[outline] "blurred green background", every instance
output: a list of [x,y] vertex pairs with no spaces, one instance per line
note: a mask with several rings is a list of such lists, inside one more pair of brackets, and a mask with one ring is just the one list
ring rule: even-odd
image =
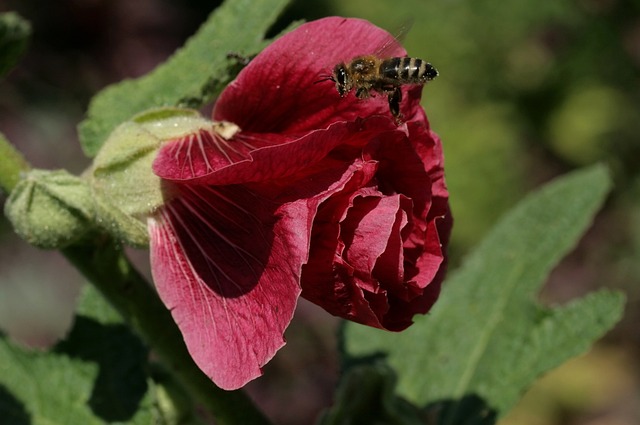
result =
[[[623,425],[640,423],[640,303],[640,0],[527,0],[501,3],[487,0],[395,0],[309,1],[296,0],[274,30],[274,34],[293,19],[312,19],[332,15],[362,17],[393,32],[409,22],[413,25],[403,41],[410,55],[429,60],[440,70],[440,77],[425,87],[422,100],[434,130],[443,138],[447,176],[455,222],[451,247],[452,267],[456,267],[502,213],[533,189],[555,176],[594,162],[606,162],[612,170],[616,186],[607,204],[577,249],[556,268],[540,298],[550,304],[561,303],[601,286],[617,288],[629,294],[625,319],[594,350],[544,378],[502,424],[532,425]],[[203,0],[60,0],[52,3],[33,0],[6,0],[0,4],[0,11],[16,10],[32,23],[34,32],[29,52],[17,68],[0,84],[0,130],[23,151],[33,166],[81,171],[89,164],[80,151],[75,130],[92,95],[108,84],[142,75],[164,60],[192,34],[217,3]],[[83,279],[54,253],[37,251],[18,240],[4,220],[0,224],[0,327],[21,340],[40,347],[51,343],[70,323],[72,304]],[[329,404],[338,373],[334,332],[338,322],[305,302],[287,334],[289,344],[267,368],[265,377],[249,385],[249,390],[279,424],[308,424],[321,408]],[[145,252],[134,252],[141,265],[145,269]],[[351,40],[336,40],[337,49]]]

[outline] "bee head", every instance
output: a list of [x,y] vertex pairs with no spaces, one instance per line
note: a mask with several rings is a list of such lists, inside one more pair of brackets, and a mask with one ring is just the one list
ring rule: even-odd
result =
[[340,63],[334,67],[331,75],[321,75],[322,78],[314,83],[320,83],[326,81],[330,81],[334,82],[337,90],[340,96],[343,97],[350,92],[353,87],[353,84],[349,75],[347,71],[347,67],[344,63]]
[[343,97],[352,89],[352,83],[347,72],[345,63],[340,63],[334,67],[332,75],[332,81],[334,81],[336,85],[336,88],[340,96]]

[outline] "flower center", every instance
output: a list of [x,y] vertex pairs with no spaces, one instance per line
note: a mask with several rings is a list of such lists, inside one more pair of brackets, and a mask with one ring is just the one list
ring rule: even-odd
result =
[[228,141],[233,138],[236,134],[240,132],[241,130],[239,126],[233,123],[226,121],[219,121],[221,122],[214,121],[212,124],[212,131],[217,134],[224,139]]

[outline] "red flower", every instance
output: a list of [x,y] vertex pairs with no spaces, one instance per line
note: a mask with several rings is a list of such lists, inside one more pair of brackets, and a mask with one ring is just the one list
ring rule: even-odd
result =
[[[214,121],[234,124],[217,124],[164,144],[154,163],[154,172],[165,180],[167,203],[149,222],[153,276],[160,296],[171,311],[197,364],[220,388],[235,389],[261,374],[261,368],[284,343],[283,334],[291,319],[300,294],[335,315],[375,327],[398,331],[409,326],[413,315],[428,311],[438,294],[446,260],[444,249],[451,227],[440,140],[430,129],[419,103],[421,87],[403,87],[402,113],[406,122],[398,127],[391,115],[385,95],[359,101],[353,94],[341,99],[331,81],[314,84],[338,62],[374,52],[390,40],[391,35],[363,20],[329,18],[307,23],[276,41],[255,58],[222,93],[213,112]],[[395,45],[393,56],[405,56],[405,50]]]

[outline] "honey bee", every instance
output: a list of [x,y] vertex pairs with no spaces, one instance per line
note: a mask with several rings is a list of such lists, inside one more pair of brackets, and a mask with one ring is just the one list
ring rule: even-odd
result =
[[384,60],[375,55],[366,55],[353,58],[348,63],[342,62],[337,64],[333,69],[332,74],[324,79],[333,81],[340,96],[345,97],[350,91],[355,90],[355,96],[359,99],[365,99],[371,97],[373,91],[387,96],[391,114],[398,120],[401,120],[400,105],[402,98],[401,85],[423,85],[437,77],[439,73],[434,66],[421,59],[409,57],[392,57]]
[[400,104],[402,97],[401,86],[407,84],[417,84],[424,85],[438,76],[438,70],[428,62],[418,58],[400,57],[381,59],[375,55],[354,57],[349,63],[341,62],[334,67],[330,78],[336,85],[336,89],[341,97],[345,97],[351,90],[355,90],[355,94],[358,99],[365,99],[371,96],[372,91],[386,95],[389,102],[389,109],[394,118],[400,119]]

